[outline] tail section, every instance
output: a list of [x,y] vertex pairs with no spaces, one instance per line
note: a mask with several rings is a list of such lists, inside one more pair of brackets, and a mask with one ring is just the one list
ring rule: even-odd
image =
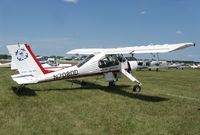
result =
[[8,50],[12,57],[12,61],[15,65],[16,69],[19,71],[20,75],[31,75],[35,77],[42,76],[51,72],[53,71],[48,71],[44,69],[32,51],[29,45],[25,44],[18,44],[16,45],[9,45],[7,46]]

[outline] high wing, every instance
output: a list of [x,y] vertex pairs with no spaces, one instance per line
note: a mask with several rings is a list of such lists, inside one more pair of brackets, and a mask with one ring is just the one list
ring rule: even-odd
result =
[[195,43],[180,43],[178,44],[170,44],[156,45],[138,46],[128,47],[110,48],[100,48],[82,49],[75,49],[68,52],[65,54],[93,54],[102,53],[102,52],[106,54],[134,54],[151,53],[165,53],[169,52],[186,48],[191,46],[195,46]]

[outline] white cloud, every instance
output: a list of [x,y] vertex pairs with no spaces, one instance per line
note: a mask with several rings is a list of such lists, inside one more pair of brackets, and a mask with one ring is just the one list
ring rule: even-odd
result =
[[78,0],[63,0],[64,2],[73,3],[75,4],[78,3]]
[[183,32],[179,30],[180,31],[176,31],[176,34],[179,35],[183,34]]
[[142,11],[141,10],[140,15],[145,15],[146,13],[146,11]]

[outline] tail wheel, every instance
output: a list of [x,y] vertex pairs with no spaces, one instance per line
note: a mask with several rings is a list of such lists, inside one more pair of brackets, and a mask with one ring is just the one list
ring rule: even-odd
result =
[[141,86],[137,84],[138,85],[134,85],[133,87],[133,91],[136,92],[140,92],[141,90]]

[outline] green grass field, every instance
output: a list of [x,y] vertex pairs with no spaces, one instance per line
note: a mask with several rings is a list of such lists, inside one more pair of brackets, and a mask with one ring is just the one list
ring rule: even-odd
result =
[[15,73],[10,71],[10,69],[0,69],[0,135],[25,134],[29,135],[32,134],[66,134],[105,135],[105,134],[112,135],[125,134],[123,135],[134,134],[140,135],[147,134],[153,134],[151,135],[162,134],[167,135],[171,134],[184,135],[182,134],[193,135],[200,134],[200,70],[194,70],[190,69],[178,70],[174,69],[168,70],[163,70],[158,72],[154,71],[136,71],[135,73],[137,77],[143,84],[142,91],[139,93],[132,92],[132,88],[133,84],[126,78],[121,78],[116,87],[109,88],[101,75],[98,77],[81,78],[89,83],[83,89],[77,81],[72,86],[72,82],[64,80],[63,81],[51,82],[33,85],[28,86],[18,93],[15,92],[15,88],[11,86],[18,86],[11,80],[10,75]]

